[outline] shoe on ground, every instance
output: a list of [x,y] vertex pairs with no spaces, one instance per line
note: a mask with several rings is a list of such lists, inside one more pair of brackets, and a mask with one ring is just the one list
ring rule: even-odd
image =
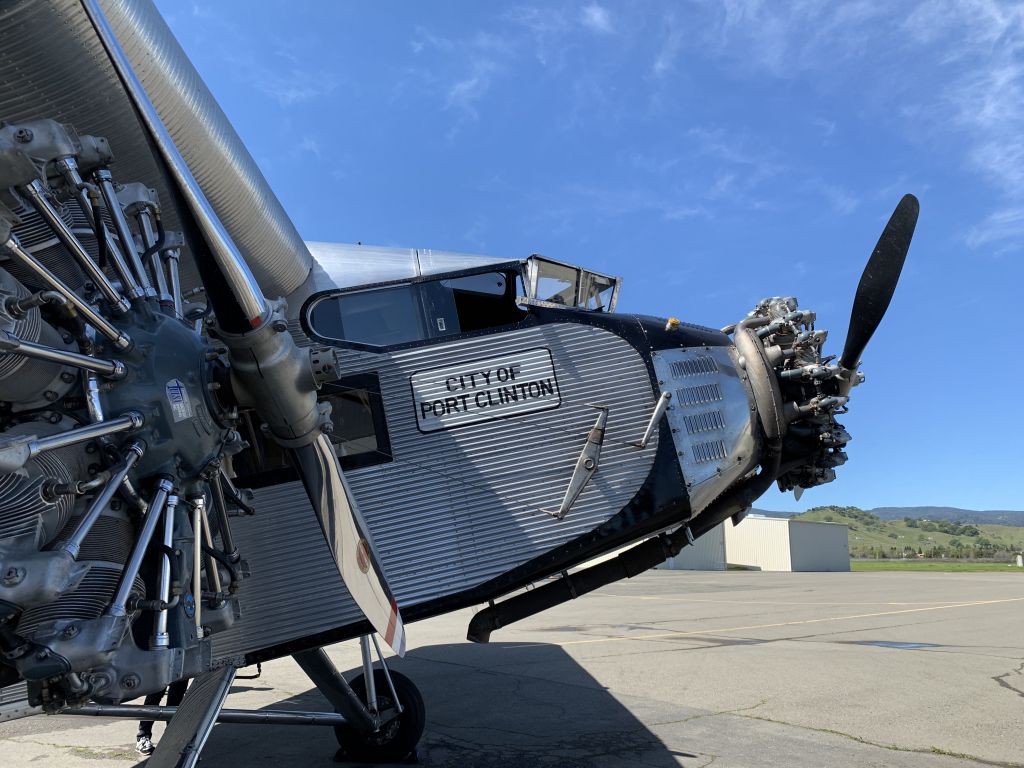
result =
[[137,738],[136,747],[136,751],[141,754],[146,755],[152,754],[154,750],[154,745],[151,737],[145,736],[141,736]]

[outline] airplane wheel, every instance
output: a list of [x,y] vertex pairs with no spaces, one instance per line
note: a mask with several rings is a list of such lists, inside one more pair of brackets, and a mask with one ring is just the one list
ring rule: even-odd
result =
[[[371,763],[394,763],[403,761],[413,753],[422,735],[425,725],[425,704],[419,691],[409,678],[395,671],[390,672],[394,687],[403,708],[403,713],[375,733],[362,731],[349,725],[335,727],[335,734],[340,746],[337,758],[354,762]],[[391,693],[383,670],[378,669],[373,672],[380,709],[386,709],[392,706]],[[364,676],[360,675],[349,684],[354,692],[365,702],[366,688]]]

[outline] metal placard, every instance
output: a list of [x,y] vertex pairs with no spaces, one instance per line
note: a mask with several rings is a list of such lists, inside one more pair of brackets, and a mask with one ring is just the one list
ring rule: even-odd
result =
[[418,428],[423,432],[432,432],[557,408],[562,402],[550,351],[546,348],[535,348],[413,373],[410,379]]

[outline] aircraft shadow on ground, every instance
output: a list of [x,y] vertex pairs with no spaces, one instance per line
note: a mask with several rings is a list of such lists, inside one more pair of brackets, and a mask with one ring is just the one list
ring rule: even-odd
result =
[[[417,754],[419,765],[488,768],[502,766],[558,768],[588,768],[592,766],[641,765],[656,768],[704,763],[703,756],[670,751],[644,724],[558,645],[507,643],[478,645],[464,643],[417,648],[391,664],[419,686],[427,706],[427,726]],[[270,765],[300,765],[306,768],[332,764],[337,745],[331,728],[306,727],[218,725],[204,749],[203,763],[225,768]],[[270,709],[325,710],[330,708],[315,687],[266,707]],[[350,670],[345,676],[351,680],[357,670]]]

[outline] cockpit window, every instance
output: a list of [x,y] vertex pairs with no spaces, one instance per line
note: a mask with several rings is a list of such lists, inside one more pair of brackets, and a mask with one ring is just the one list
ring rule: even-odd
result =
[[315,334],[327,340],[336,340],[385,347],[509,325],[521,321],[526,313],[516,304],[518,273],[512,271],[479,273],[399,285],[351,291],[328,296],[314,304],[307,313],[308,323]]
[[538,272],[536,292],[535,298],[566,306],[575,306],[577,302],[577,285],[580,270],[548,261],[541,261],[538,265]]
[[327,338],[352,340],[367,344],[382,346],[406,343],[423,337],[424,333],[422,316],[417,305],[415,287],[411,285],[402,285],[373,290],[359,291],[327,299],[316,304],[310,312],[309,321],[318,334]]
[[617,280],[613,278],[589,272],[583,272],[582,279],[582,288],[580,300],[580,306],[585,309],[610,312]]
[[546,304],[574,307],[591,311],[610,312],[615,310],[621,279],[571,265],[562,263],[534,254],[526,261],[530,293],[526,294],[526,298]]

